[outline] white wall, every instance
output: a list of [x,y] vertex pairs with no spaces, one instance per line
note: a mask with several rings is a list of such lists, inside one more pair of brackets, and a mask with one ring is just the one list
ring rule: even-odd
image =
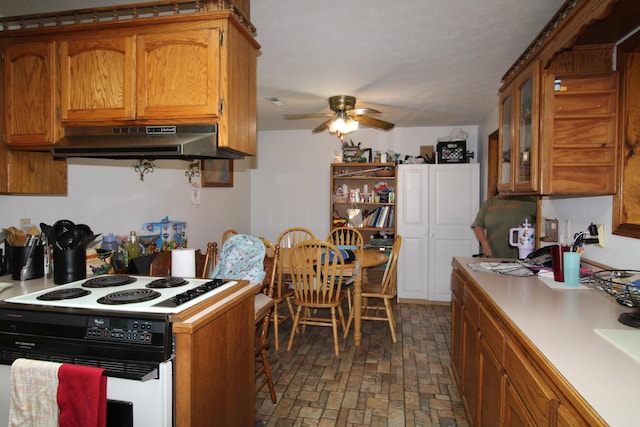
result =
[[201,188],[200,205],[194,205],[191,200],[191,187],[185,174],[188,163],[183,161],[169,161],[159,162],[153,173],[146,174],[142,182],[132,166],[135,161],[96,161],[75,159],[68,162],[68,196],[0,196],[0,227],[19,226],[20,218],[30,218],[34,224],[44,223],[51,224],[60,219],[67,218],[77,223],[87,223],[96,233],[128,234],[130,230],[140,230],[143,223],[158,221],[167,216],[172,220],[187,221],[188,247],[205,249],[208,241],[219,241],[223,231],[228,228],[249,231],[251,214],[249,168],[253,165],[253,160],[234,161],[234,188]]
[[[569,236],[571,240],[576,232],[586,231],[591,222],[605,225],[604,249],[594,245],[585,245],[584,257],[614,268],[633,270],[640,270],[640,239],[636,239],[613,235],[612,230],[613,196],[601,196],[597,197],[561,198],[543,198],[542,216],[546,218],[557,218],[561,224],[569,219]],[[565,231],[560,229],[562,235]]]
[[[252,212],[251,227],[252,233],[274,241],[286,227],[299,226],[309,228],[319,237],[324,237],[328,233],[330,220],[329,167],[336,152],[341,153],[341,143],[337,137],[326,132],[314,135],[308,130],[302,131],[264,131],[258,133],[258,144],[257,167],[251,171],[251,205],[255,208]],[[418,156],[421,145],[431,145],[436,146],[438,137],[449,136],[453,127],[424,127],[420,128],[396,128],[388,132],[383,132],[371,129],[361,129],[349,136],[355,143],[362,142],[362,147],[385,151],[389,149],[402,154],[402,159],[406,155]],[[477,126],[456,126],[469,133],[467,141],[467,150],[477,152]]]

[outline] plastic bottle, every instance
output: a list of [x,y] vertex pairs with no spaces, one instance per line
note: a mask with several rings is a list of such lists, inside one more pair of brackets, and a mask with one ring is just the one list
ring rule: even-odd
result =
[[134,259],[140,256],[140,248],[138,243],[137,236],[135,231],[131,231],[129,237],[127,244],[125,246],[124,250],[126,254],[126,266]]
[[109,233],[109,235],[104,236],[101,246],[101,249],[113,252],[111,263],[114,269],[118,269],[122,268],[127,265],[125,263],[125,258],[123,248],[119,244],[118,240],[118,236]]

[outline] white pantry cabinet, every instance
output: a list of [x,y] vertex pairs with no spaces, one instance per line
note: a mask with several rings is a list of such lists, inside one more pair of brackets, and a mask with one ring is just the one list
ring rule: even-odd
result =
[[398,300],[417,299],[435,301],[451,301],[450,278],[452,257],[469,257],[478,251],[478,243],[471,229],[471,225],[479,207],[479,164],[475,164],[399,165],[397,173],[397,234],[403,237],[398,266]]

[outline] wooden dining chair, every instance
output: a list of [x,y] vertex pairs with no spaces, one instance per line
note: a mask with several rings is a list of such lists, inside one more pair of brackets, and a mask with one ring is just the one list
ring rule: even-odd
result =
[[[326,239],[330,243],[334,244],[338,248],[348,249],[354,251],[356,258],[356,262],[362,259],[364,247],[364,239],[361,233],[356,229],[352,227],[338,227],[331,230]],[[360,269],[357,267],[353,277],[346,278],[343,288],[347,296],[349,311],[352,309],[352,301],[353,287],[352,285],[356,275],[360,273]]]
[[[274,250],[275,252],[276,245],[267,239],[263,237],[259,237],[259,238],[263,243],[265,246],[265,255],[268,256],[273,256]],[[276,278],[277,280],[277,275]]]
[[[276,304],[273,314],[274,336],[275,349],[279,350],[279,326],[286,321],[293,318],[294,310],[291,301],[293,294],[293,290],[290,286],[290,275],[283,272],[283,265],[289,262],[283,259],[296,244],[305,240],[315,239],[314,232],[302,227],[292,227],[284,230],[277,238],[276,243],[280,248],[280,262],[278,267],[277,282],[274,299]],[[288,309],[288,314],[283,314],[281,310],[281,306],[284,301]]]
[[[367,320],[386,321],[389,325],[393,342],[397,342],[396,331],[396,324],[395,317],[392,306],[392,301],[396,298],[397,292],[397,274],[396,276],[398,258],[402,240],[402,236],[397,236],[391,249],[381,281],[377,283],[370,281],[362,284],[362,311],[361,320]],[[349,315],[344,337],[348,336],[349,329],[354,315],[352,310]]]
[[265,384],[269,386],[270,396],[273,404],[277,403],[277,397],[273,381],[270,362],[269,364],[267,351],[270,347],[270,343],[268,335],[269,326],[275,305],[274,295],[277,276],[276,275],[279,256],[279,247],[273,244],[272,251],[267,250],[263,263],[265,272],[265,277],[262,283],[261,291],[256,295],[254,304],[256,332],[255,341],[255,354],[256,364],[255,368],[256,388],[256,393],[263,388]]
[[[288,344],[288,350],[291,350],[298,326],[302,324],[303,328],[309,325],[331,327],[333,331],[334,347],[335,354],[339,357],[338,324],[338,319],[345,330],[345,321],[341,305],[344,298],[342,287],[345,267],[343,255],[335,246],[325,241],[313,239],[301,242],[294,247],[290,254],[290,266],[292,273],[292,280],[294,295],[294,303],[297,307],[294,316],[292,329]],[[329,316],[322,316],[328,311]]]
[[225,241],[230,237],[238,233],[239,232],[233,229],[228,229],[224,231],[221,238],[221,245],[224,245]]
[[196,270],[198,277],[203,278],[208,278],[213,272],[217,263],[218,253],[217,242],[209,242],[207,245],[207,249],[204,258],[196,256]]

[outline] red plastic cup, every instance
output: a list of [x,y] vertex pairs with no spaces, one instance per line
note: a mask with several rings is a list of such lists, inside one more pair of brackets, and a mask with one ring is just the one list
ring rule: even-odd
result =
[[564,253],[569,251],[569,246],[555,245],[550,247],[551,251],[552,265],[554,276],[554,280],[560,282],[564,282],[563,255]]

